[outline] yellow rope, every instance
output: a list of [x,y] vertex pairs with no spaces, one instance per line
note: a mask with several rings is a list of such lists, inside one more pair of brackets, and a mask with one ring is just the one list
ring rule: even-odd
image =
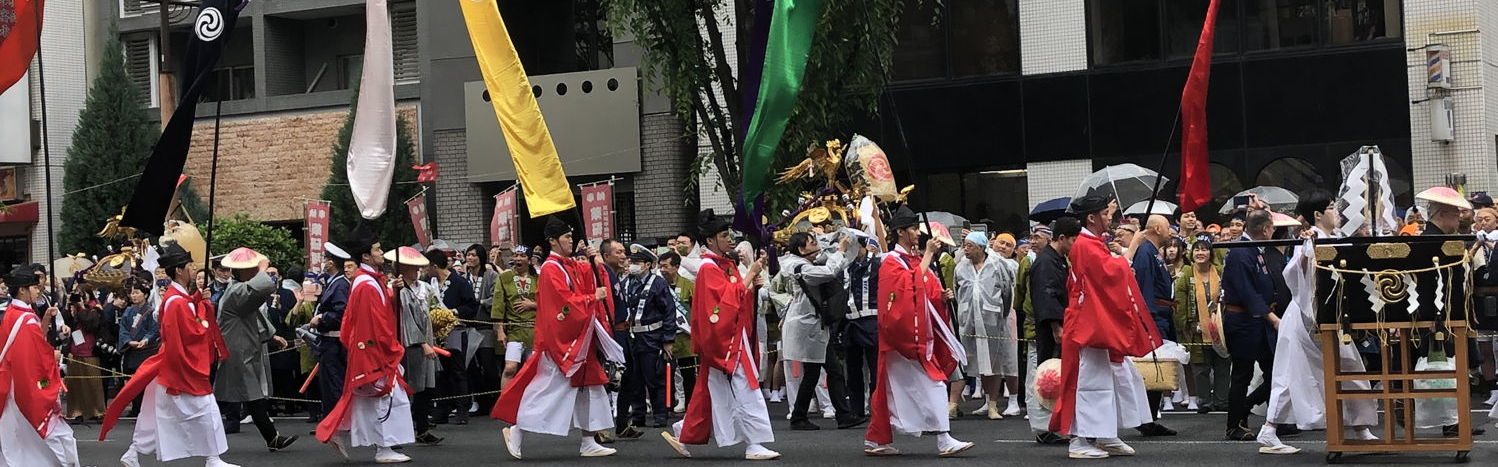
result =
[[1397,274],[1416,274],[1446,269],[1467,264],[1471,261],[1470,256],[1464,256],[1462,260],[1447,264],[1438,264],[1434,266],[1425,268],[1410,270],[1382,270],[1378,271],[1362,270],[1355,270],[1343,269],[1330,266],[1314,265],[1317,269],[1345,274],[1364,275]]

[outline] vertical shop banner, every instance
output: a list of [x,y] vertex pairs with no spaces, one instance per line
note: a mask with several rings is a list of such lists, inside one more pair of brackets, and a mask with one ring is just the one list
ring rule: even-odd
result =
[[421,193],[406,201],[406,208],[410,216],[413,227],[417,238],[417,242],[424,247],[430,244],[432,235],[428,213],[425,193]]
[[490,225],[490,245],[498,245],[507,242],[512,246],[518,245],[518,225],[516,199],[516,190],[512,188],[495,195],[495,206]]
[[612,183],[599,183],[594,185],[581,187],[583,218],[586,239],[605,239],[614,237],[613,224]]
[[309,271],[322,266],[324,251],[324,243],[328,240],[330,215],[330,204],[325,201],[310,201],[305,204],[305,222],[306,250]]

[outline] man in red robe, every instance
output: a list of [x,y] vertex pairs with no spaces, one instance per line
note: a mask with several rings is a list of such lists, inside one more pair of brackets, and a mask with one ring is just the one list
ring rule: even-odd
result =
[[1062,332],[1063,393],[1056,403],[1050,426],[1052,431],[1072,436],[1068,457],[1082,459],[1106,458],[1112,455],[1134,455],[1135,450],[1117,438],[1120,428],[1131,428],[1152,422],[1142,377],[1127,358],[1146,355],[1161,344],[1160,336],[1138,287],[1133,270],[1127,260],[1110,254],[1098,235],[1109,230],[1118,205],[1110,199],[1090,194],[1072,201],[1069,211],[1083,221],[1083,229],[1070,250],[1071,273],[1068,282],[1068,302]]
[[720,447],[746,443],[745,459],[766,460],[778,458],[780,454],[763,446],[774,439],[765,402],[759,390],[756,340],[749,338],[755,334],[755,299],[753,283],[759,283],[764,264],[762,255],[752,264],[746,276],[740,276],[735,262],[724,256],[736,246],[728,221],[708,209],[699,214],[699,234],[706,249],[696,279],[690,318],[693,334],[692,345],[701,366],[684,419],[675,423],[670,431],[662,432],[662,437],[682,456],[691,457],[685,445],[707,444],[710,435]]
[[901,454],[892,444],[894,431],[916,436],[936,432],[938,452],[941,457],[952,456],[972,448],[974,443],[957,440],[950,435],[947,408],[947,375],[966,360],[963,348],[949,327],[942,285],[931,269],[932,261],[943,243],[933,237],[921,251],[921,232],[917,215],[908,206],[901,206],[885,224],[895,248],[883,257],[878,274],[879,310],[878,334],[879,350],[877,381],[870,403],[871,415],[864,442],[866,454],[873,456],[891,456]]
[[347,363],[343,393],[334,408],[317,426],[316,435],[318,440],[329,444],[347,459],[349,446],[376,446],[375,462],[380,463],[410,462],[410,457],[392,450],[394,446],[414,443],[415,436],[408,389],[400,371],[405,349],[399,338],[392,296],[380,267],[384,261],[381,246],[362,222],[343,246],[360,264],[352,283],[340,330],[341,340],[347,348]]
[[522,459],[521,445],[524,431],[565,437],[573,427],[583,430],[579,452],[582,457],[611,456],[617,451],[598,444],[593,435],[614,427],[609,397],[604,386],[610,381],[603,368],[600,353],[612,361],[623,362],[623,353],[606,326],[611,313],[607,279],[595,257],[591,264],[573,260],[574,244],[571,226],[552,215],[543,230],[552,252],[540,269],[536,295],[536,316],[534,332],[534,354],[504,388],[490,416],[514,425],[502,430],[508,452],[516,459]]
[[159,315],[161,343],[158,352],[142,364],[108,407],[99,437],[102,441],[124,411],[137,396],[143,397],[130,448],[120,460],[127,467],[139,467],[138,455],[155,453],[161,462],[190,457],[207,457],[206,465],[210,467],[233,467],[218,458],[228,447],[210,376],[211,366],[229,356],[217,323],[215,309],[210,301],[199,293],[189,294],[187,287],[192,284],[199,268],[185,249],[175,243],[163,245],[158,262],[173,282],[164,288]]
[[30,304],[38,300],[42,293],[35,269],[29,266],[17,266],[5,280],[12,296],[0,325],[0,330],[5,337],[0,356],[0,417],[0,465],[15,466],[78,466],[79,462],[73,431],[60,415],[61,407],[58,396],[63,386],[57,359]]

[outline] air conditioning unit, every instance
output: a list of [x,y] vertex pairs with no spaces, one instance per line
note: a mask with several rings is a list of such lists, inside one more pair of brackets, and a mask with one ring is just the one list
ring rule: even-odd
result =
[[1454,103],[1451,97],[1438,97],[1429,99],[1431,140],[1437,142],[1452,142],[1455,138]]

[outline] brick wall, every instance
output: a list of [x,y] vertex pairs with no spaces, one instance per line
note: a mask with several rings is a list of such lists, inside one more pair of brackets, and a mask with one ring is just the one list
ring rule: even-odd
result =
[[1091,159],[1075,159],[1050,162],[1032,162],[1027,164],[1027,184],[1029,189],[1028,206],[1031,210],[1041,202],[1060,197],[1069,197],[1074,194],[1082,179],[1093,172]]
[[1083,70],[1088,65],[1087,52],[1086,9],[1085,0],[1019,0],[1022,64],[1022,73],[1028,75]]
[[[281,113],[225,118],[221,122],[218,171],[216,185],[215,216],[222,217],[244,212],[256,220],[273,222],[301,220],[303,215],[301,198],[319,199],[330,172],[334,143],[339,129],[345,121],[348,111],[341,109]],[[198,119],[195,125],[188,160],[183,172],[190,176],[203,201],[207,202],[213,143],[213,119]],[[413,127],[409,129],[413,135],[419,134],[415,105],[405,105],[397,109]]]
[[642,115],[641,122],[641,172],[632,179],[635,193],[634,205],[637,240],[672,235],[685,230],[691,218],[691,206],[683,200],[689,163],[693,152],[686,146],[689,142],[680,121],[673,112]]
[[1431,142],[1430,113],[1431,102],[1410,103],[1411,138],[1414,193],[1444,182],[1444,176],[1450,173],[1467,174],[1469,190],[1498,190],[1498,174],[1494,168],[1494,135],[1498,122],[1489,117],[1498,95],[1483,86],[1488,79],[1484,75],[1495,75],[1484,64],[1498,60],[1498,54],[1485,52],[1484,35],[1495,34],[1487,27],[1498,27],[1498,9],[1493,2],[1468,0],[1413,0],[1405,2],[1405,44],[1412,49],[1439,42],[1451,47],[1454,90],[1426,90],[1425,50],[1407,51],[1409,98],[1413,101],[1434,97],[1450,97],[1455,103],[1455,142]]
[[488,204],[478,184],[468,182],[462,174],[466,174],[467,160],[466,131],[462,129],[433,131],[433,141],[427,143],[438,165],[451,175],[438,178],[435,194],[436,206],[436,227],[438,236],[453,245],[467,245],[475,243],[488,243],[488,222],[492,214],[492,204]]
[[[48,263],[48,224],[55,220],[60,222],[60,206],[62,201],[64,165],[79,115],[83,107],[87,92],[85,43],[81,42],[85,35],[84,8],[80,2],[54,2],[45,2],[45,26],[42,30],[40,52],[45,63],[46,100],[48,117],[47,141],[50,148],[53,209],[48,209],[44,158],[41,150],[34,151],[33,164],[18,171],[18,192],[40,202],[39,222],[34,226],[29,239],[32,261]],[[34,60],[29,73],[33,119],[41,120],[40,91],[41,80]]]

